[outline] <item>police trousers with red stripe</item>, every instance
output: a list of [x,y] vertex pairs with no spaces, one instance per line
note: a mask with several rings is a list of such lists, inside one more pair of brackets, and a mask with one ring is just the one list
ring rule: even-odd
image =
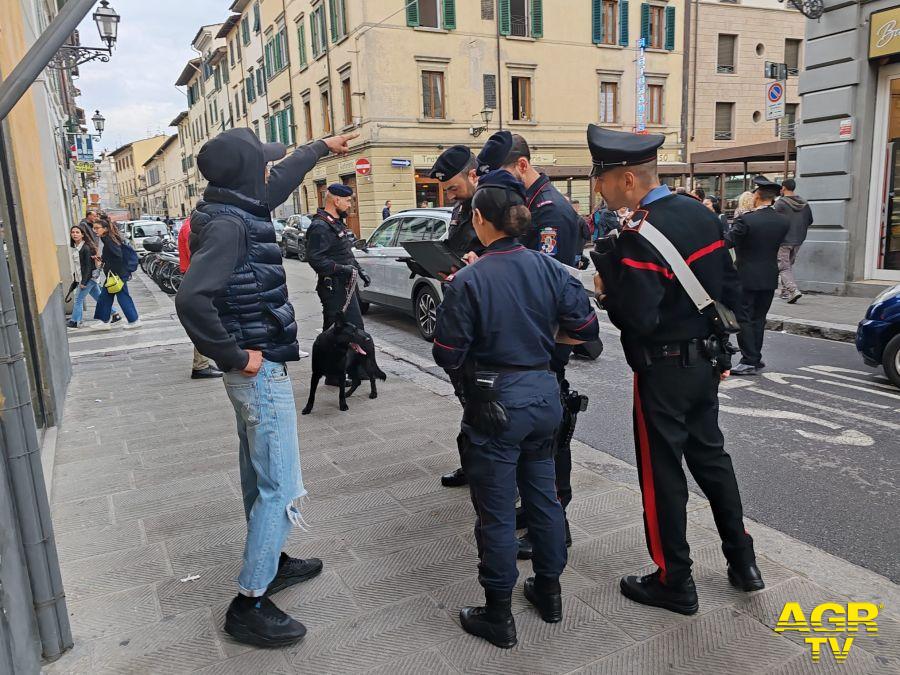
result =
[[662,583],[677,585],[690,577],[692,563],[686,535],[688,488],[682,464],[683,457],[694,479],[708,499],[722,543],[722,549],[728,563],[741,567],[755,562],[752,538],[744,529],[741,499],[731,459],[724,449],[724,439],[718,424],[718,373],[708,360],[700,358],[686,365],[679,356],[653,359],[651,364],[634,375],[634,426],[637,463],[643,502],[645,531],[650,555],[660,570]]

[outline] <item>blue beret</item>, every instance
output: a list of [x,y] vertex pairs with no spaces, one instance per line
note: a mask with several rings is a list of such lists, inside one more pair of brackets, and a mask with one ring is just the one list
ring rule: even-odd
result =
[[444,182],[449,180],[463,171],[472,158],[472,152],[468,147],[461,145],[454,145],[443,152],[438,158],[430,172],[430,177],[439,181]]
[[335,196],[342,197],[349,197],[353,195],[353,191],[350,187],[340,183],[336,183],[328,186],[327,191]]
[[499,131],[492,135],[485,144],[477,158],[478,165],[477,170],[477,175],[482,176],[489,172],[500,168],[505,164],[513,145],[513,138],[511,132],[505,131]]
[[639,165],[653,161],[657,159],[657,150],[665,142],[665,137],[660,134],[638,134],[627,132],[615,131],[592,124],[588,127],[587,136],[588,144],[593,164],[592,176],[599,175],[605,171],[623,166]]
[[479,179],[478,190],[486,188],[500,188],[519,196],[524,204],[526,193],[526,189],[523,183],[516,178],[508,171],[501,169],[491,171],[485,174]]

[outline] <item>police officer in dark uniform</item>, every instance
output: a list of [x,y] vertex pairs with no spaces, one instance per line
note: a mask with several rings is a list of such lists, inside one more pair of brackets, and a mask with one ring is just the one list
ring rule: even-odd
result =
[[[477,184],[475,157],[467,146],[455,145],[444,151],[435,163],[430,173],[430,177],[440,182],[440,187],[455,203],[448,229],[448,236],[445,242],[448,247],[456,256],[469,262],[473,261],[484,249],[475,232],[472,222],[472,208],[471,204]],[[441,484],[447,487],[457,487],[467,483],[465,471],[461,467],[441,476]]]
[[463,386],[465,405],[462,427],[462,462],[466,472],[476,513],[475,537],[479,553],[479,581],[485,590],[486,606],[462,608],[459,616],[464,630],[507,649],[518,642],[510,601],[518,573],[516,564],[515,509],[517,486],[525,507],[534,545],[533,565],[535,576],[525,581],[525,595],[547,623],[563,619],[559,577],[567,561],[562,509],[556,496],[553,457],[554,434],[561,418],[559,386],[549,366],[556,340],[582,341],[597,338],[598,322],[581,285],[556,261],[525,248],[516,240],[530,225],[524,186],[508,172],[500,170],[483,176],[473,200],[474,226],[486,249],[478,260],[449,278],[437,316],[433,354],[436,362]]
[[[482,174],[500,168],[505,169],[521,180],[526,187],[526,204],[531,214],[531,229],[520,239],[525,247],[542,252],[571,267],[575,266],[582,255],[581,232],[581,219],[573,207],[553,185],[545,174],[538,173],[530,163],[531,155],[529,146],[523,136],[500,130],[489,139],[478,156],[478,173]],[[571,476],[571,440],[579,412],[586,407],[587,399],[571,389],[565,377],[565,369],[574,348],[568,344],[556,344],[550,366],[556,374],[561,388],[564,416],[558,432],[555,456],[557,492],[564,511],[572,499]],[[532,544],[527,534],[519,539],[519,558],[528,560],[532,554]],[[522,510],[518,513],[517,524],[519,528],[528,527]],[[572,542],[569,525],[566,519],[566,542],[569,547]]]
[[730,456],[724,451],[724,440],[718,424],[718,385],[730,367],[730,351],[724,347],[728,336],[719,334],[710,318],[698,311],[662,256],[633,226],[643,218],[653,225],[676,247],[710,296],[735,312],[740,308],[740,284],[721,236],[715,215],[691,197],[673,194],[657,179],[657,148],[665,141],[663,135],[641,135],[612,131],[590,124],[588,138],[597,188],[613,210],[625,206],[637,212],[631,223],[597,261],[600,272],[594,279],[598,298],[619,330],[627,361],[634,371],[634,424],[637,464],[643,500],[645,529],[649,552],[659,569],[644,577],[626,576],[620,582],[621,592],[631,600],[685,614],[693,614],[699,609],[686,536],[686,507],[688,492],[682,462],[683,457],[711,506],[728,566],[728,577],[732,585],[748,592],[765,586],[756,563],[752,539],[744,527],[741,499]]
[[761,358],[767,314],[771,306],[778,283],[778,251],[790,228],[790,221],[772,207],[781,189],[780,185],[763,176],[755,176],[754,181],[754,210],[740,215],[725,236],[726,242],[736,250],[736,265],[741,282],[743,311],[746,320],[742,323],[738,341],[742,356],[740,363],[732,369],[732,375],[756,375],[766,366]]
[[[323,307],[323,330],[327,330],[339,315],[347,299],[347,291],[354,269],[366,287],[370,282],[369,278],[361,268],[352,251],[354,236],[343,221],[352,205],[352,188],[342,184],[332,184],[327,189],[324,209],[319,207],[306,233],[308,262],[318,276],[316,290]],[[355,291],[345,312],[346,320],[360,328],[364,326],[357,295]]]

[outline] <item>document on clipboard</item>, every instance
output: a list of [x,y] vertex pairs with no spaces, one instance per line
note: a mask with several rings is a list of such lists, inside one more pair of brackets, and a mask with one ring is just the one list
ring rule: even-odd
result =
[[413,261],[435,279],[442,279],[454,272],[453,268],[460,269],[466,265],[463,260],[450,251],[444,241],[412,241],[401,244],[409,254]]

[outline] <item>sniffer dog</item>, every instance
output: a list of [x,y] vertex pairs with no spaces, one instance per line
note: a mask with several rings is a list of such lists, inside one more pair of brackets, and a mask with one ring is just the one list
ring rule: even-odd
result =
[[[370,379],[371,391],[369,398],[377,398],[375,379],[386,380],[386,375],[378,367],[375,357],[374,341],[369,334],[346,321],[344,316],[340,314],[332,326],[318,335],[313,345],[312,354],[312,372],[309,397],[306,405],[302,411],[303,415],[310,414],[313,409],[317,387],[322,377],[333,378],[339,382],[339,409],[346,412],[349,408],[345,400],[360,386],[363,379]],[[346,391],[347,382],[351,385],[350,392]]]

